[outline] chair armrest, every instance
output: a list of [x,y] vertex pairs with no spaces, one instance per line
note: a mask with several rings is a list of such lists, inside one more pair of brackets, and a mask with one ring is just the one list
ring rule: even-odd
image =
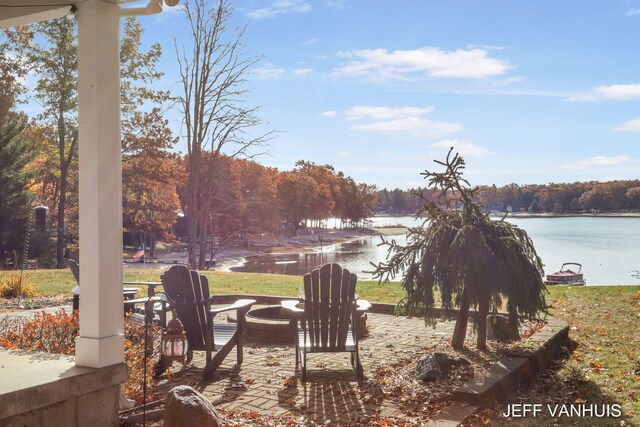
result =
[[285,300],[281,301],[281,307],[295,314],[300,313],[304,313],[304,309],[297,306],[301,302],[298,300]]
[[245,308],[249,308],[257,301],[250,299],[242,299],[235,302],[231,305],[215,308],[210,309],[209,313],[216,314],[228,311],[235,310],[240,310]]
[[365,311],[369,310],[372,306],[373,305],[366,300],[364,300],[358,299],[356,302],[356,310],[359,311]]
[[138,298],[126,300],[124,301],[128,304],[134,304],[149,303],[153,303],[163,301],[161,300],[163,299],[158,296],[154,296],[152,297],[142,298]]

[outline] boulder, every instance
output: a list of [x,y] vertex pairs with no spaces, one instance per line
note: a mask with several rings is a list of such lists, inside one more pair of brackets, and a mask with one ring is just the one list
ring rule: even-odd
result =
[[516,341],[520,339],[519,332],[517,326],[511,325],[509,321],[508,316],[500,314],[491,314],[486,317],[487,339],[502,341]]
[[428,355],[419,360],[416,367],[417,375],[418,379],[425,381],[435,381],[447,377],[452,367],[457,366],[468,365],[471,363],[463,358],[454,357],[446,353],[441,353],[437,352]]
[[181,385],[173,388],[167,395],[164,412],[164,427],[190,427],[197,426],[220,427],[223,425],[212,403],[196,390],[192,387]]

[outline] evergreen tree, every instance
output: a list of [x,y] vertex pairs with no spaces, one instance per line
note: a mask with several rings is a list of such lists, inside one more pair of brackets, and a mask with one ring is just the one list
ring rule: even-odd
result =
[[423,226],[408,230],[407,246],[398,245],[395,241],[382,243],[389,246],[390,260],[377,265],[376,276],[385,280],[404,273],[402,284],[406,291],[408,304],[411,308],[430,308],[434,306],[434,291],[439,290],[443,308],[459,307],[452,343],[454,348],[462,348],[466,334],[469,308],[478,308],[477,347],[483,350],[486,346],[486,317],[489,312],[500,309],[504,298],[511,323],[516,326],[521,316],[535,316],[546,310],[542,263],[536,252],[532,242],[525,231],[503,220],[492,220],[479,203],[474,202],[475,189],[463,178],[464,160],[456,154],[452,159],[450,150],[445,162],[435,161],[446,168],[442,173],[425,171],[423,175],[429,181],[429,188],[436,189],[439,195],[434,201],[425,199],[424,207],[415,215],[426,218]]
[[27,221],[30,211],[31,194],[26,190],[26,186],[34,174],[24,168],[32,160],[33,156],[21,135],[26,125],[26,116],[10,112],[0,112],[0,185],[2,189],[0,199],[0,256],[4,256],[14,250],[20,253],[24,241]]

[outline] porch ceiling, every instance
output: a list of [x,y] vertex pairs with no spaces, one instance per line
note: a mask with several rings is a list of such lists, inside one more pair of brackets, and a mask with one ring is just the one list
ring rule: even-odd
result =
[[[69,13],[71,7],[86,0],[0,0],[0,29],[14,26],[25,25],[30,23],[59,18]],[[123,4],[139,0],[103,0],[107,2],[117,4]]]

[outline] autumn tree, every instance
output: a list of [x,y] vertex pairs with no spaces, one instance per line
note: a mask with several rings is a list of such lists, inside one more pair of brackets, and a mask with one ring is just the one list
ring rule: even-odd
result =
[[[176,45],[177,59],[181,78],[182,94],[179,98],[179,103],[184,119],[187,150],[187,176],[184,208],[188,226],[188,263],[190,267],[204,268],[206,259],[206,242],[212,231],[208,226],[212,208],[211,203],[216,192],[216,183],[214,179],[207,179],[205,173],[214,174],[222,153],[232,158],[247,155],[250,148],[261,144],[269,138],[270,133],[255,135],[251,132],[264,122],[257,116],[258,108],[245,105],[248,93],[245,84],[249,70],[259,59],[246,55],[242,42],[244,29],[233,31],[228,27],[232,12],[230,1],[220,0],[210,8],[205,0],[191,0],[184,3],[183,10],[190,29],[190,45],[186,47]],[[196,246],[199,242],[200,248],[199,258],[196,263]]]
[[627,199],[629,200],[629,204],[631,208],[638,209],[640,209],[640,186],[635,186],[637,187],[632,187],[627,190],[626,195]]
[[245,159],[238,159],[231,162],[229,169],[230,173],[237,185],[238,190],[234,213],[239,223],[239,230],[251,230],[259,232],[278,230],[281,220],[278,210],[274,208],[277,204],[277,170],[259,164],[254,161]]
[[177,189],[182,183],[184,175],[176,155],[169,152],[177,140],[168,125],[168,121],[163,117],[161,108],[169,99],[168,91],[153,89],[153,83],[162,77],[163,73],[156,69],[162,53],[159,43],[153,43],[147,51],[141,49],[144,30],[136,18],[129,18],[124,21],[120,46],[122,127],[123,177],[123,224],[126,230],[141,232],[150,238],[150,256],[155,257],[155,242],[157,237],[171,238],[171,227],[175,223],[180,207]]
[[308,175],[299,173],[293,171],[279,173],[277,187],[279,202],[283,215],[286,220],[293,228],[295,233],[299,229],[304,220],[308,219],[312,214],[312,208],[314,204],[314,198],[318,188],[316,181]]
[[465,340],[470,307],[478,308],[477,345],[481,350],[486,347],[486,318],[488,313],[502,307],[502,301],[506,299],[506,306],[512,326],[517,324],[520,316],[536,316],[546,309],[542,263],[536,252],[532,242],[525,231],[504,220],[492,220],[480,205],[473,200],[475,189],[463,178],[464,160],[456,154],[452,157],[450,149],[445,162],[435,161],[445,168],[444,172],[425,171],[423,174],[430,187],[438,190],[440,196],[434,201],[427,201],[417,215],[426,218],[423,226],[409,229],[406,246],[400,245],[393,241],[384,243],[389,248],[389,260],[377,265],[376,276],[382,281],[402,274],[401,283],[407,293],[407,299],[409,307],[427,309],[435,305],[435,290],[439,291],[443,308],[458,307],[458,314],[451,345],[458,349],[462,348]]
[[19,47],[23,51],[30,70],[39,77],[32,96],[42,105],[42,112],[36,117],[43,130],[42,137],[54,148],[58,174],[58,189],[55,212],[57,237],[56,254],[56,262],[58,269],[63,267],[66,241],[65,216],[69,186],[70,171],[77,159],[78,138],[77,127],[77,54],[75,33],[77,24],[73,18],[62,18],[35,24],[29,29],[39,37],[31,37],[29,41],[21,38]]
[[143,115],[139,124],[140,134],[133,137],[130,133],[128,142],[132,145],[138,147],[135,151],[130,149],[123,157],[123,226],[130,231],[139,231],[150,238],[150,256],[155,257],[155,243],[157,238],[171,238],[171,226],[175,223],[180,207],[177,188],[182,183],[184,176],[182,166],[176,155],[166,151],[165,147],[173,145],[174,139],[166,120],[161,118],[157,109],[150,113]]
[[[39,81],[32,96],[43,106],[43,112],[37,116],[37,124],[29,129],[29,141],[39,155],[31,165],[38,172],[30,187],[38,196],[41,202],[53,207],[57,232],[57,265],[61,267],[66,245],[77,232],[77,73],[76,24],[73,16],[33,25],[28,30],[18,29],[12,38],[14,45],[24,53],[24,58]],[[151,84],[163,75],[155,69],[161,54],[160,45],[156,42],[146,51],[141,50],[142,27],[135,18],[128,18],[123,25],[120,54],[121,70],[122,139],[123,153],[123,195],[141,183],[156,184],[156,190],[171,193],[158,195],[154,199],[176,200],[175,183],[171,185],[158,179],[158,170],[165,170],[172,157],[165,151],[176,143],[159,108],[168,98],[167,92],[151,89]],[[127,225],[138,224],[143,216],[129,204],[124,221]],[[175,204],[163,205],[174,214],[178,211]],[[163,225],[162,230],[170,227],[171,222]],[[148,227],[157,229],[156,221]],[[174,175],[163,175],[164,181]],[[149,208],[138,204],[145,212]],[[165,211],[161,218],[169,218]]]

